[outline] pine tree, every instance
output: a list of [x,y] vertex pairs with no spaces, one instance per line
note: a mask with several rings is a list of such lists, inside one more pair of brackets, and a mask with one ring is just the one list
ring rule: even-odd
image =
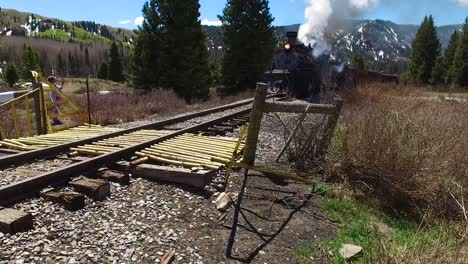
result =
[[98,77],[98,79],[106,80],[109,79],[108,75],[109,77],[108,65],[105,61],[104,63],[102,63],[99,69],[97,77]]
[[428,84],[437,58],[441,53],[441,46],[434,23],[433,16],[426,16],[416,34],[416,38],[413,42],[413,48],[409,63],[409,74],[411,79],[417,83]]
[[109,53],[108,78],[113,81],[117,82],[121,82],[125,80],[123,73],[122,65],[118,47],[116,43],[114,42],[113,42],[110,49]]
[[271,64],[275,43],[274,27],[272,26],[273,18],[270,13],[269,5],[267,0],[229,0],[223,11],[223,15],[218,17],[223,23],[221,30],[221,34],[224,45],[223,49],[224,55],[222,68],[223,78],[223,82],[225,86],[224,92],[229,94],[248,89],[253,89],[257,81],[261,79],[265,71]]
[[446,78],[447,68],[446,70],[445,60],[443,56],[438,56],[440,57],[437,57],[431,76],[430,83],[435,85],[444,83]]
[[463,28],[463,32],[460,38],[459,44],[455,53],[453,68],[453,75],[455,84],[466,87],[468,88],[468,17]]
[[145,3],[142,11],[144,19],[142,26],[135,32],[136,34],[135,42],[132,54],[132,61],[131,82],[135,87],[147,89],[156,88],[159,86],[161,67],[162,28],[162,22],[160,16],[160,7],[159,0],[151,0]]
[[36,71],[40,72],[41,71],[39,63],[39,57],[36,51],[31,48],[33,47],[25,45],[23,47],[21,71],[21,77],[28,80],[32,78],[31,71]]
[[350,61],[350,68],[362,71],[366,71],[368,68],[367,62],[366,61],[363,55],[359,53],[354,53]]
[[16,65],[8,63],[10,64],[6,64],[4,71],[3,77],[6,83],[11,87],[13,87],[14,84],[18,82],[19,78],[19,75],[17,70]]
[[446,76],[445,81],[448,85],[449,84],[453,83],[454,77],[454,66],[453,68],[455,53],[459,43],[460,37],[460,35],[457,30],[455,30],[452,35],[446,50],[445,51],[444,56],[445,54],[445,59],[444,63],[448,70]]
[[167,88],[173,89],[179,96],[184,98],[188,103],[193,99],[206,99],[209,94],[210,74],[208,61],[209,55],[207,49],[207,38],[206,34],[203,30],[199,18],[200,14],[199,11],[200,5],[198,0],[166,0],[160,2],[160,14],[162,22],[164,26],[163,45],[161,60],[164,66],[161,72],[161,85]]
[[57,72],[58,74],[63,76],[65,73],[65,67],[66,69],[65,61],[63,57],[62,53],[59,53],[57,59]]
[[85,62],[86,74],[88,74],[89,75],[91,70],[90,59],[89,54],[88,47],[86,47],[84,53],[85,51]]

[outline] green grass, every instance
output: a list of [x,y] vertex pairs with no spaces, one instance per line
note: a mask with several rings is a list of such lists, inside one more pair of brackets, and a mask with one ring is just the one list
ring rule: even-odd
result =
[[[298,263],[314,263],[313,256],[331,257],[333,263],[339,264],[346,263],[376,263],[384,259],[392,258],[409,260],[417,258],[423,255],[431,255],[437,247],[448,250],[452,249],[456,250],[457,242],[456,231],[459,227],[455,224],[448,225],[444,224],[434,227],[424,228],[416,223],[391,217],[380,212],[369,204],[350,198],[326,198],[322,205],[324,211],[329,219],[340,224],[336,240],[317,243],[309,243],[296,250],[296,258]],[[339,251],[343,244],[353,244],[363,247],[363,251],[352,259],[346,261],[340,256]]]

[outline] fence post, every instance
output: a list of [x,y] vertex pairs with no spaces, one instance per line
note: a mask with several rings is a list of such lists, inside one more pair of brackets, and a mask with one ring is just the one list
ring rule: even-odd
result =
[[38,134],[41,135],[43,131],[42,128],[41,106],[40,99],[40,90],[37,90],[33,97],[34,101],[34,107],[35,117],[36,129]]
[[88,74],[86,81],[86,86],[87,100],[88,116],[88,122],[91,126],[92,123],[91,114],[91,106],[90,99],[89,82],[89,76]]
[[41,130],[40,134],[43,135],[48,133],[47,121],[48,123],[47,116],[47,109],[44,96],[44,90],[41,83],[41,87],[39,89],[40,105],[40,109],[41,125]]
[[268,85],[264,83],[257,83],[256,93],[251,113],[250,118],[244,154],[243,162],[249,165],[254,165],[258,139],[259,134],[264,111]]
[[319,153],[319,156],[322,156],[328,149],[335,130],[341,111],[342,107],[344,103],[343,99],[339,98],[335,98],[334,100],[334,104],[336,108],[336,110],[329,118],[324,130],[324,136]]

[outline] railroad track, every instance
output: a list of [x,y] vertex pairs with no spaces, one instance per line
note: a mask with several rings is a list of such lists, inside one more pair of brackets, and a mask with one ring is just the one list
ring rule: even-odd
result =
[[[135,157],[170,165],[191,166],[202,169],[219,169],[223,164],[208,161],[210,153],[215,153],[219,156],[226,157],[235,142],[231,140],[206,137],[231,130],[242,125],[247,122],[251,107],[199,124],[177,130],[161,130],[166,127],[195,118],[251,104],[252,99],[195,113],[183,115],[151,124],[124,130],[113,131],[103,134],[90,133],[90,137],[78,139],[80,140],[62,142],[58,140],[49,144],[45,144],[48,140],[30,141],[34,146],[41,146],[37,149],[31,149],[24,147],[25,151],[0,158],[0,167],[5,168],[33,162],[37,159],[43,159],[47,157],[55,157],[62,153],[68,153],[69,158],[75,158],[79,156],[86,156],[85,159],[64,167],[0,187],[0,206],[12,205],[51,187],[65,186],[69,184],[74,185],[70,180],[91,171]],[[213,147],[208,147],[208,151],[195,146],[194,140],[199,140],[207,145],[212,143]],[[59,194],[52,192],[58,200],[69,199],[74,197],[63,197]],[[191,155],[200,155],[192,162],[185,161]],[[193,134],[203,132],[205,137]],[[185,148],[179,144],[187,144]],[[158,146],[161,142],[163,146]]]

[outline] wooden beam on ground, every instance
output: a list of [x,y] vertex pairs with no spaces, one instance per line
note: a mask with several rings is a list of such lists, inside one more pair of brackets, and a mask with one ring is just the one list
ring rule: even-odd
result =
[[170,264],[174,261],[175,257],[176,250],[172,250],[168,252],[161,258],[161,264]]
[[144,164],[134,167],[130,168],[130,173],[136,177],[140,177],[145,179],[158,181],[182,184],[203,188],[211,182],[216,173],[215,171],[202,170],[194,171],[190,169],[182,168],[178,168],[148,164]]
[[335,105],[327,104],[311,104],[306,102],[302,103],[292,102],[282,102],[278,101],[270,104],[270,102],[265,103],[265,112],[270,113],[274,112],[293,113],[302,113],[307,112],[305,113],[326,114],[334,114],[337,110]]

